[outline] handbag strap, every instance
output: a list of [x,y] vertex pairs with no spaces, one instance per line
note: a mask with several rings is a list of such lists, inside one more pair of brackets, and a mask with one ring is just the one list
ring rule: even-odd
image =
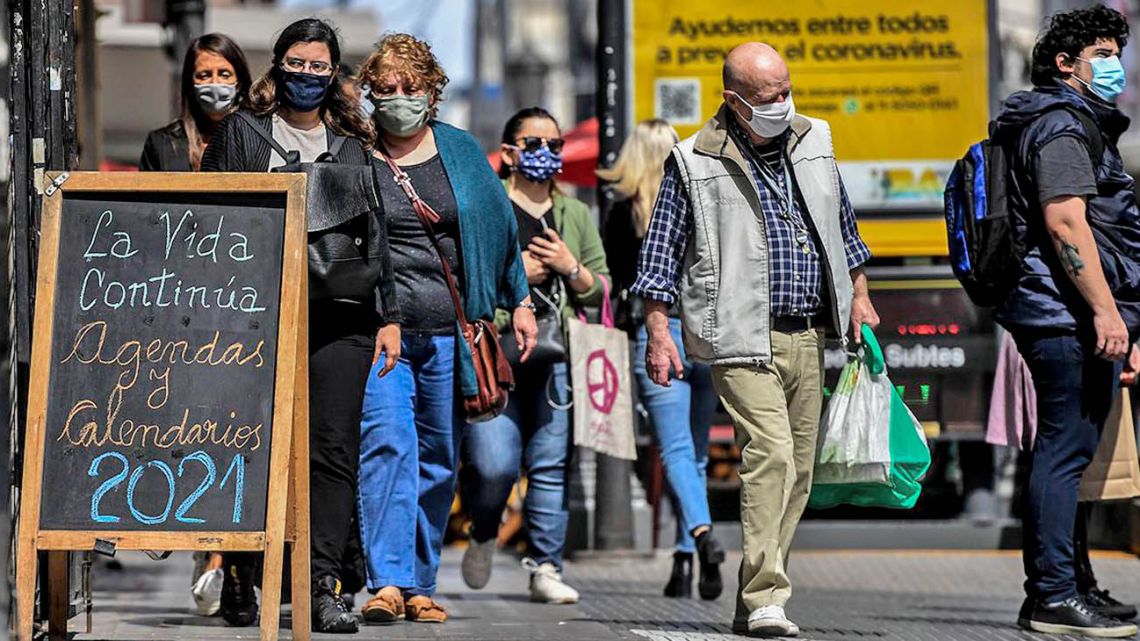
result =
[[425,232],[439,257],[459,323],[464,327],[468,324],[449,262],[441,249],[433,229],[433,224],[439,222],[441,218],[435,210],[419,196],[411,182],[410,176],[394,162],[392,158],[378,150],[373,151],[386,162],[393,174],[394,180],[402,189],[409,200]]
[[338,156],[341,149],[345,143],[347,138],[343,136],[335,133],[332,142],[329,146],[327,153],[334,161]]
[[603,299],[601,313],[601,321],[603,326],[611,329],[615,327],[615,317],[611,297],[611,287],[609,282],[603,276],[595,274],[595,278],[601,280],[603,289]]
[[[600,316],[599,320],[601,325],[606,328],[612,329],[616,326],[614,313],[610,296],[610,284],[604,277],[595,274],[595,278],[601,281],[603,289],[603,300],[600,312]],[[580,321],[588,324],[588,319],[585,310],[580,309],[577,316]]]
[[271,149],[279,155],[286,164],[291,164],[299,162],[299,152],[290,153],[274,138],[270,132],[266,131],[256,119],[249,113],[245,111],[237,111],[238,116],[251,126],[254,131],[270,145]]
[[861,335],[866,352],[864,358],[869,370],[871,374],[877,376],[884,373],[885,369],[885,359],[880,345],[870,326],[863,324],[861,327]]
[[[272,136],[271,132],[267,131],[250,113],[243,111],[237,111],[239,117],[252,127],[254,131],[270,145],[271,149],[283,159],[287,165],[301,162],[299,152],[286,150],[283,145]],[[335,133],[327,151],[321,155],[335,161],[347,138]]]

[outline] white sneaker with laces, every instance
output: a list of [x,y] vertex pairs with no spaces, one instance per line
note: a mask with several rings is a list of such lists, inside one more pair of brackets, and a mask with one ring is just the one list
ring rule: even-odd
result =
[[556,567],[551,563],[544,563],[540,565],[530,558],[523,558],[522,565],[531,573],[530,584],[531,601],[536,602],[555,604],[573,604],[579,601],[579,593],[573,588],[564,583],[561,576]]
[[796,624],[787,619],[783,606],[777,605],[768,605],[756,609],[748,617],[748,632],[754,635],[768,637],[785,637],[796,636],[801,632]]
[[224,581],[224,572],[220,567],[203,573],[195,582],[192,588],[192,594],[198,615],[208,617],[216,615],[220,611],[221,594]]
[[470,535],[468,546],[464,553],[461,567],[463,580],[469,588],[478,590],[486,586],[491,576],[494,556],[498,541],[494,537],[484,542],[478,542]]

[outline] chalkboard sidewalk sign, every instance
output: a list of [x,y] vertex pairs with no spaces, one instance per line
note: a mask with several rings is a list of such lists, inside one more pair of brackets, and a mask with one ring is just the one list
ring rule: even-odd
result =
[[[255,551],[265,554],[260,632],[262,641],[277,639],[285,543],[291,543],[291,593],[297,595],[292,612],[293,638],[306,641],[310,633],[309,576],[307,286],[304,174],[77,173],[49,175],[44,192],[17,555],[17,637],[32,641],[38,552],[47,551],[49,594],[66,594],[67,551],[164,550]],[[48,628],[53,639],[67,638],[67,604],[51,599]]]

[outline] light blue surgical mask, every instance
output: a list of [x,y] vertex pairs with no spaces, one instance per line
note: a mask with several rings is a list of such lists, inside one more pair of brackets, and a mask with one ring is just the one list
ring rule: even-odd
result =
[[1118,56],[1111,56],[1104,58],[1095,58],[1088,60],[1081,58],[1076,58],[1089,64],[1092,70],[1092,82],[1088,83],[1077,77],[1078,81],[1099,97],[1109,102],[1114,102],[1125,90],[1126,76],[1123,66]]

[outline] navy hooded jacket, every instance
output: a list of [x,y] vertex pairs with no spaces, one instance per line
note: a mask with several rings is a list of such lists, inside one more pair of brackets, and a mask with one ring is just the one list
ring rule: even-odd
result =
[[1073,136],[1091,150],[1090,136],[1072,110],[1082,111],[1098,123],[1105,149],[1099,161],[1093,163],[1098,194],[1087,201],[1087,219],[1095,239],[1106,280],[1132,338],[1140,334],[1140,211],[1135,203],[1134,180],[1126,173],[1116,143],[1131,121],[1112,105],[1088,98],[1060,81],[1055,85],[1015,93],[1006,100],[991,137],[1005,146],[1010,156],[1012,175],[1009,182],[1010,212],[1016,241],[1026,250],[1017,285],[997,311],[997,321],[1008,329],[1031,328],[1072,332],[1091,326],[1091,310],[1061,265],[1045,225],[1041,203],[1037,200],[1036,161],[1040,148],[1061,136]]

